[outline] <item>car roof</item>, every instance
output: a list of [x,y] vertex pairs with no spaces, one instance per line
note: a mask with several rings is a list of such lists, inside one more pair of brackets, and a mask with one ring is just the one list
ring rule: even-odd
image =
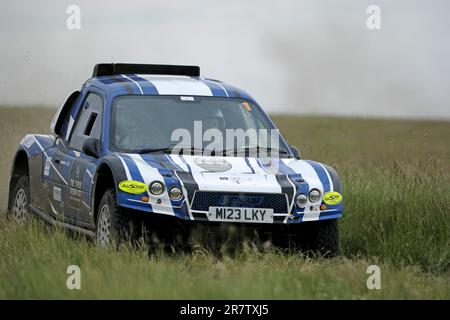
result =
[[84,85],[85,88],[96,87],[104,91],[108,96],[112,97],[122,95],[175,95],[198,96],[233,97],[243,98],[257,103],[249,94],[242,90],[220,81],[201,77],[176,75],[140,74],[115,74],[90,78]]

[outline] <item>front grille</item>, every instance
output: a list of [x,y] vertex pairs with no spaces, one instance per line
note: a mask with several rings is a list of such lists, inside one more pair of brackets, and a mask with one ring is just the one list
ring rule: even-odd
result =
[[196,191],[194,197],[192,205],[192,210],[199,211],[208,211],[210,206],[221,207],[240,207],[273,209],[275,213],[287,213],[288,210],[286,194],[249,193],[231,192],[199,191]]

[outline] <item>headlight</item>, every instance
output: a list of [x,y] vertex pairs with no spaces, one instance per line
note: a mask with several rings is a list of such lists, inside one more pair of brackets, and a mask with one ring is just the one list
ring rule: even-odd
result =
[[319,190],[315,189],[314,189],[312,190],[311,190],[309,194],[309,198],[310,202],[314,203],[319,201],[321,198],[321,194]]
[[296,202],[297,206],[302,208],[306,206],[308,199],[306,195],[304,194],[298,194],[296,197]]
[[178,200],[182,198],[183,194],[181,189],[177,187],[172,187],[169,191],[169,197],[173,200]]
[[164,191],[165,188],[163,183],[158,181],[155,181],[151,183],[149,187],[150,192],[154,195],[161,195]]

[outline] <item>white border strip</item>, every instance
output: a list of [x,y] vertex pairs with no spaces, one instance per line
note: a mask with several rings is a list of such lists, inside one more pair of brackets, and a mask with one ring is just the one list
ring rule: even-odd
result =
[[125,75],[122,74],[122,78],[123,77],[131,81],[135,84],[136,84],[140,91],[143,96],[144,94],[142,88],[139,84],[139,83]]

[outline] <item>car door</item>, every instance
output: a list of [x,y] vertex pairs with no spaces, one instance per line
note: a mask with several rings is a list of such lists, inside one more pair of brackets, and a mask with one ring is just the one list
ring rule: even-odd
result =
[[92,179],[97,165],[98,159],[84,154],[82,150],[84,142],[89,138],[101,139],[102,123],[103,98],[101,94],[96,92],[88,92],[84,102],[79,112],[69,139],[67,149],[61,148],[61,156],[70,168],[68,175],[68,183],[65,187],[65,192],[68,196],[67,201],[67,218],[81,222],[89,222],[92,213],[90,204],[92,185]]
[[42,164],[42,180],[48,201],[39,202],[39,209],[56,219],[63,220],[66,206],[66,200],[69,196],[63,192],[69,190],[65,187],[69,184],[70,165],[71,161],[64,156],[68,154],[67,145],[67,141],[68,133],[73,124],[73,119],[76,115],[80,106],[82,99],[82,95],[79,91],[75,91],[67,98],[55,115],[51,125],[51,131],[57,137],[54,145],[46,150],[46,156]]

